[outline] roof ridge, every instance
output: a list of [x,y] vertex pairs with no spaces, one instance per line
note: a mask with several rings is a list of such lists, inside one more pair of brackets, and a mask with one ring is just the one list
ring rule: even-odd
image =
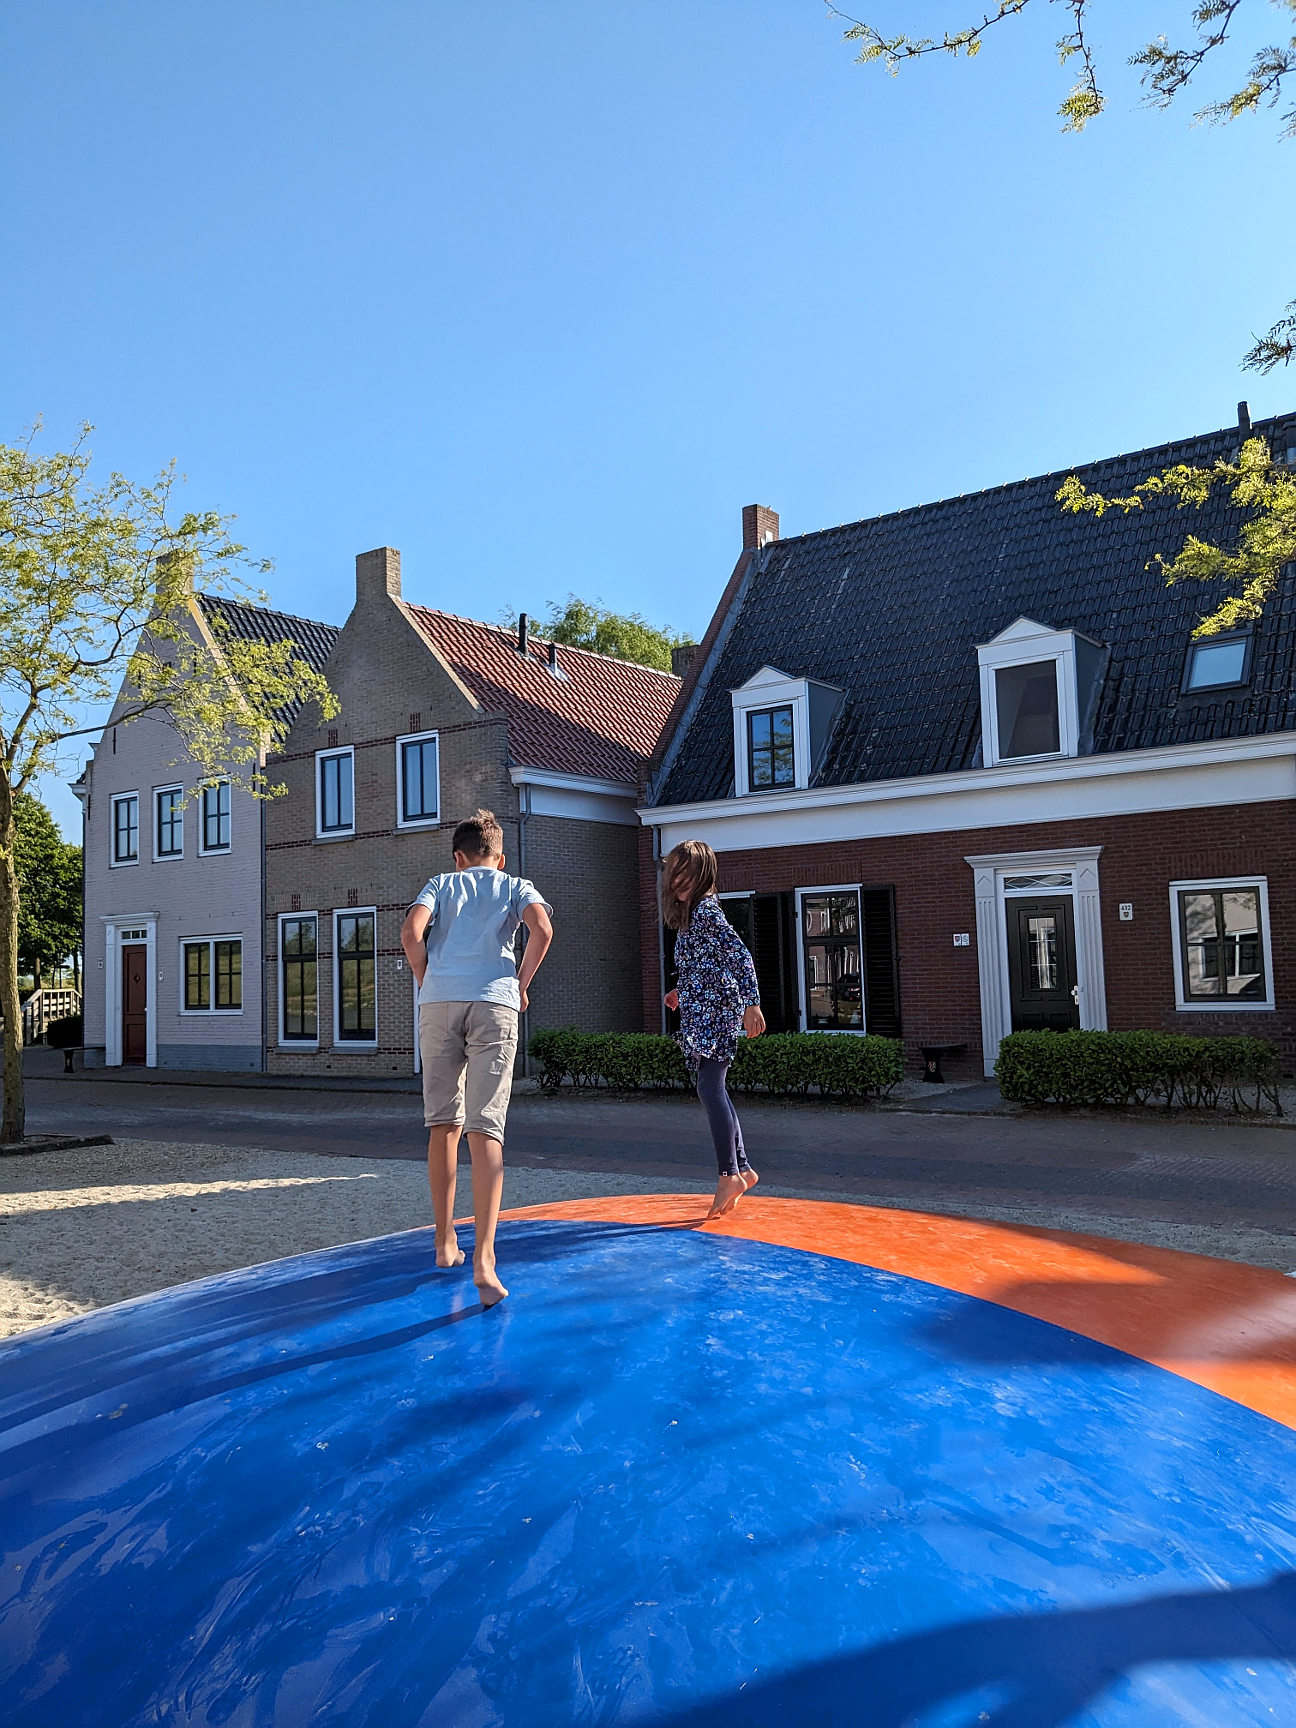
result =
[[[1055,469],[959,494],[952,494],[892,510],[884,511],[795,535],[784,536],[772,544],[781,546],[877,522],[882,522],[955,503],[980,498],[997,493],[1005,494],[1017,488],[1072,475],[1086,469],[1093,469],[1189,445],[1243,431],[1239,425],[1233,425],[1133,450],[1074,463]],[[1251,422],[1250,430],[1252,435],[1292,420],[1296,414],[1294,410]]]
[[[679,682],[675,674],[634,661],[611,655],[607,655],[571,644],[560,642],[556,644],[566,652],[583,655],[601,662],[631,667],[639,671],[666,678]],[[444,608],[430,607],[415,601],[403,602],[416,610],[444,617],[490,631],[511,640],[515,637],[515,632],[507,627],[485,620],[476,619],[451,612]],[[535,639],[539,641],[554,641],[551,637],[535,631]]]

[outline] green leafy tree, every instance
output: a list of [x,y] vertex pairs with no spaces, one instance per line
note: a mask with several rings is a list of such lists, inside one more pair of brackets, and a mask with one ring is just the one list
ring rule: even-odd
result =
[[[1086,493],[1074,475],[1057,494],[1065,509],[1101,514],[1107,509],[1135,510],[1149,497],[1173,497],[1181,507],[1201,506],[1216,487],[1229,490],[1233,502],[1251,513],[1235,547],[1215,547],[1189,534],[1177,556],[1156,560],[1170,582],[1192,579],[1220,581],[1237,589],[1196,628],[1199,637],[1234,628],[1259,616],[1283,569],[1296,554],[1296,474],[1274,463],[1262,439],[1247,439],[1236,462],[1220,462],[1210,469],[1173,467],[1139,485],[1127,498],[1109,499]],[[1275,8],[1296,26],[1296,0],[1271,0],[1267,13],[1251,0],[1197,0],[1187,8],[1187,37],[1176,45],[1166,35],[1138,44],[1130,55],[1151,105],[1165,109],[1198,80],[1204,65],[1249,25],[1247,75],[1197,110],[1196,119],[1224,124],[1281,103],[1287,79],[1296,76],[1296,33],[1274,40],[1261,19],[1272,21]],[[912,36],[849,17],[830,4],[829,12],[849,25],[845,39],[858,44],[861,64],[880,62],[894,75],[904,63],[937,54],[972,59],[979,54],[988,35],[1041,0],[983,0],[984,9],[939,36]],[[1088,24],[1098,12],[1119,24],[1122,0],[1051,0],[1069,16],[1069,25],[1055,45],[1061,65],[1077,73],[1076,82],[1058,107],[1065,131],[1078,132],[1105,111],[1106,100]],[[1265,374],[1296,356],[1296,303],[1294,299],[1266,335],[1254,339],[1242,365]],[[1280,116],[1280,137],[1296,139],[1296,107]]]
[[[692,637],[650,625],[639,613],[620,614],[570,594],[564,606],[551,601],[547,619],[536,626],[543,637],[567,646],[582,648],[610,657],[670,672],[672,647],[690,644]],[[516,615],[509,614],[504,620],[509,628],[516,628]]]
[[229,533],[231,519],[213,512],[176,512],[174,463],[151,484],[135,484],[118,473],[92,482],[86,427],[73,449],[42,457],[26,443],[0,447],[0,954],[0,1015],[3,1019],[3,1141],[20,1140],[25,1124],[18,989],[20,888],[15,804],[37,775],[57,769],[73,739],[103,730],[86,715],[115,702],[115,725],[148,715],[168,722],[176,733],[177,758],[198,786],[224,777],[260,798],[278,793],[262,772],[266,754],[282,744],[293,708],[312,700],[326,717],[337,712],[336,698],[291,642],[248,642],[219,629],[196,605],[195,588],[250,593],[243,572],[258,568]]
[[58,966],[80,948],[82,933],[82,855],[80,846],[65,841],[44,804],[30,793],[18,793],[13,800],[15,864],[19,895],[17,944],[20,970],[31,975],[39,990],[45,969]]

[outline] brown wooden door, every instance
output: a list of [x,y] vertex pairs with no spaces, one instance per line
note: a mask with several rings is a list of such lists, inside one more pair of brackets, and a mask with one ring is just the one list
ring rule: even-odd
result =
[[147,1055],[147,947],[143,944],[133,944],[122,948],[122,1059],[125,1064],[145,1064]]
[[1066,1030],[1079,1027],[1073,910],[1070,896],[1051,899],[1007,899],[1006,904],[1011,1001],[1013,1030]]

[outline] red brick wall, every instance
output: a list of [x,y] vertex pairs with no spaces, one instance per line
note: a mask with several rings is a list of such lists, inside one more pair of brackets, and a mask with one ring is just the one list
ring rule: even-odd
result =
[[[1282,801],[1258,804],[843,842],[798,848],[720,853],[721,890],[768,892],[840,883],[895,887],[902,1021],[911,1056],[922,1042],[968,1043],[968,1056],[953,1071],[979,1072],[982,1066],[974,876],[964,856],[1101,845],[1099,863],[1108,1023],[1112,1029],[1165,1029],[1205,1035],[1247,1033],[1274,1038],[1290,1069],[1296,1062],[1296,806]],[[1171,881],[1254,875],[1268,878],[1276,1011],[1220,1014],[1176,1011],[1168,886]],[[650,836],[641,846],[641,902],[643,913],[644,1025],[659,1028],[655,879]],[[1119,922],[1118,906],[1133,902],[1133,922]],[[952,935],[967,931],[970,947],[954,948]]]

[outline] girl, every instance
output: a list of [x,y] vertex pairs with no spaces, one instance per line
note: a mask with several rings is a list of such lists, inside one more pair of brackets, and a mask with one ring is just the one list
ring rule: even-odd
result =
[[723,1215],[759,1179],[746,1158],[739,1121],[725,1084],[740,1028],[753,1038],[765,1031],[754,965],[750,954],[724,916],[715,894],[718,875],[716,856],[708,844],[690,839],[674,847],[664,862],[663,918],[678,934],[675,952],[678,986],[664,997],[666,1007],[681,1012],[680,1043],[690,1067],[695,1071],[698,1096],[706,1111],[715,1146],[719,1173],[715,1196],[708,1218]]

